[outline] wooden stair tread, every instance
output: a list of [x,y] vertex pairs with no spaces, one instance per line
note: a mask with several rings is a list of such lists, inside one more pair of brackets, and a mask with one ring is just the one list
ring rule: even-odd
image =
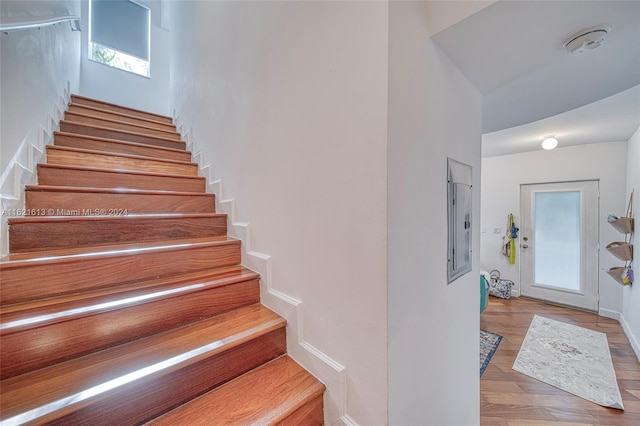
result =
[[70,222],[79,221],[92,221],[115,220],[120,220],[125,221],[135,219],[156,219],[179,218],[195,218],[218,217],[226,217],[227,215],[223,213],[168,213],[164,214],[133,214],[125,216],[30,216],[14,217],[8,218],[9,224],[28,223]]
[[111,188],[89,187],[75,187],[59,186],[37,185],[26,185],[26,191],[43,192],[64,192],[87,193],[120,194],[137,194],[160,195],[172,195],[179,196],[184,195],[204,197],[212,197],[214,194],[194,192],[165,191],[161,190],[144,190],[125,188]]
[[139,247],[129,243],[128,247],[109,247],[102,251],[80,252],[69,250],[22,255],[18,254],[11,255],[0,262],[0,272],[3,286],[0,295],[0,304],[11,304],[112,287],[134,282],[207,270],[239,264],[241,259],[241,248],[239,240],[216,240],[209,238],[208,241],[181,243],[173,240],[168,244],[148,243]]
[[172,118],[161,114],[153,113],[145,111],[108,102],[95,99],[88,97],[75,94],[71,94],[71,102],[76,101],[76,104],[84,105],[78,102],[84,101],[93,102],[105,106],[109,106],[128,111],[131,113],[139,113],[145,116],[154,117],[157,121],[161,122],[165,122],[172,123]]
[[161,146],[182,149],[186,149],[186,142],[177,139],[167,138],[137,132],[133,132],[109,127],[97,126],[69,121],[61,120],[59,124],[59,130],[63,132],[74,133],[80,135],[85,135],[132,142],[142,143],[155,146]]
[[133,252],[139,255],[149,252],[179,250],[211,245],[220,245],[240,242],[239,240],[226,236],[213,238],[209,237],[203,238],[196,238],[181,240],[179,239],[175,240],[157,241],[142,243],[133,243],[109,245],[99,247],[95,247],[89,253],[85,250],[76,248],[29,253],[12,253],[0,259],[0,267],[8,267],[21,262],[27,262],[30,264],[43,262],[48,263],[56,263],[78,259],[88,259],[102,257],[125,256]]
[[152,139],[164,140],[168,142],[175,143],[179,143],[180,141],[173,138],[164,137],[158,136],[152,136],[145,133],[137,132],[102,126],[87,124],[70,120],[61,120],[60,123],[61,128],[66,124],[73,125],[85,128],[93,129],[97,129],[115,132],[130,135],[145,137]]
[[[174,148],[120,140],[104,138],[65,132],[60,132],[56,131],[54,134],[54,146],[59,146],[86,149],[98,150],[108,152],[117,152],[127,154],[140,155],[133,153],[142,151],[149,153],[147,156],[170,159],[173,158],[186,158],[182,161],[190,161],[191,157],[191,152],[178,147]],[[120,151],[113,151],[107,150],[107,146],[114,150],[118,149]],[[103,149],[93,148],[100,145]]]
[[130,120],[133,122],[142,122],[147,124],[147,126],[157,126],[160,128],[166,129],[169,131],[176,131],[176,126],[172,124],[150,119],[121,112],[107,110],[87,105],[83,105],[72,102],[70,102],[68,106],[68,110],[74,112],[80,112],[89,115],[95,114],[97,116],[109,116],[118,118],[123,121]]
[[126,153],[112,152],[86,148],[70,147],[58,145],[47,145],[47,150],[74,152],[109,156],[114,157],[131,158],[143,160],[149,160],[161,162],[198,166],[196,165],[198,164],[191,161],[178,160],[154,157]]
[[[69,166],[71,165],[43,164],[38,164],[38,167],[61,169],[79,171],[86,171],[90,172],[92,171],[116,174],[122,174],[142,176],[171,177],[194,180],[204,181],[207,179],[202,176],[178,175],[174,174],[133,170],[113,169],[109,169],[79,165]],[[56,186],[54,185],[42,185],[45,186]]]
[[202,176],[188,176],[144,171],[103,169],[93,167],[38,164],[38,182],[43,185],[51,186],[124,188],[144,190],[158,190],[184,192],[206,192],[206,178]]
[[[211,283],[215,285],[228,285],[236,282],[260,278],[259,274],[240,265],[224,267],[174,276],[134,282],[120,286],[44,299],[11,305],[4,305],[0,307],[0,333],[9,333],[24,326],[19,324],[5,325],[10,322],[19,321],[36,316],[44,316],[80,307],[105,303],[126,298],[142,296],[151,293],[179,288],[196,283]],[[59,318],[43,318],[42,321],[59,321]],[[80,315],[87,314],[86,312],[72,312],[67,315]],[[30,325],[25,323],[25,327]]]
[[75,148],[59,146],[48,146],[46,149],[46,158],[48,164],[54,164],[74,166],[77,165],[84,165],[101,168],[123,170],[133,170],[194,176],[198,175],[198,165],[189,161],[162,158],[113,152],[101,151],[90,149]]
[[116,216],[31,216],[20,218],[8,219],[10,252],[14,254],[46,251],[54,249],[66,249],[73,247],[86,251],[95,250],[96,247],[136,242],[158,242],[170,240],[201,238],[219,238],[227,235],[227,215],[214,213],[184,214],[137,214]]
[[98,117],[93,116],[79,112],[65,111],[64,121],[100,126],[103,127],[110,126],[114,126],[113,128],[163,137],[167,138],[180,140],[181,136],[175,131],[166,131],[140,124],[123,121],[118,120],[114,118]]
[[121,153],[88,149],[55,145],[47,145],[47,150],[61,151],[81,153],[101,155],[112,157],[132,159],[154,161],[154,162],[176,164],[187,165],[195,167],[199,165],[191,161],[185,161],[161,158],[138,155],[133,154]]
[[[224,425],[238,424],[255,425],[276,425],[283,421],[305,404],[310,402],[315,398],[321,398],[326,387],[289,357],[283,355],[181,406],[162,416],[147,423],[149,426],[176,425],[205,426],[213,424]],[[322,417],[316,424],[323,424]],[[312,424],[305,422],[308,426]]]
[[44,215],[67,216],[90,215],[124,215],[134,213],[170,213],[174,212],[193,213],[215,213],[215,195],[202,192],[192,192],[182,191],[182,187],[171,186],[173,190],[161,189],[138,189],[127,183],[128,188],[98,187],[52,186],[45,185],[27,186],[25,193],[25,207],[28,215]]
[[53,414],[53,418],[84,407],[93,399],[100,399],[104,393],[116,392],[131,383],[165,375],[178,369],[182,369],[212,355],[229,350],[257,337],[285,327],[285,320],[261,305],[252,305],[192,324],[48,367],[8,379],[3,382],[0,401],[2,416],[6,422],[14,417],[25,414],[20,420],[46,419],[46,415]]
[[259,275],[251,271],[239,267],[214,269],[198,274],[187,274],[172,278],[158,279],[86,293],[81,293],[7,306],[0,311],[0,333],[3,343],[0,347],[0,374],[3,379],[19,375],[100,350],[181,326],[249,305],[259,303],[260,299]]

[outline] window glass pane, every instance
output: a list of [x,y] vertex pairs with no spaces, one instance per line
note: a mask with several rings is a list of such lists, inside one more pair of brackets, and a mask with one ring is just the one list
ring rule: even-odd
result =
[[149,62],[126,54],[100,45],[95,43],[90,43],[89,59],[123,70],[144,76],[149,77],[150,71]]
[[534,245],[535,267],[535,284],[575,291],[580,291],[581,232],[580,191],[567,191],[565,192],[541,192],[535,193],[535,234]]

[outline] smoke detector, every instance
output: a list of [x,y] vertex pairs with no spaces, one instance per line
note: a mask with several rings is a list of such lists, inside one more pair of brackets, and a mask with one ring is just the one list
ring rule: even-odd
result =
[[577,33],[569,37],[563,44],[563,48],[573,55],[580,55],[590,50],[592,50],[600,46],[605,40],[608,34],[611,30],[611,26],[607,25],[600,25],[602,26],[595,27],[580,31]]

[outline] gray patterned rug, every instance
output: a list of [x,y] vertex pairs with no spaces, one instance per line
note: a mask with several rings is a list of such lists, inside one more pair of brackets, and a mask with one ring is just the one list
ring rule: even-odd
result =
[[606,334],[536,315],[533,319],[513,367],[514,370],[561,389],[602,406],[620,409],[624,409],[610,353]]
[[502,338],[500,335],[487,331],[480,329],[480,377],[483,374],[491,358],[495,352]]

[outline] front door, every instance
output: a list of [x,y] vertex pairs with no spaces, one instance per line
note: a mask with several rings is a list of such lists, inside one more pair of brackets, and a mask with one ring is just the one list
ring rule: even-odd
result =
[[594,311],[598,310],[598,201],[599,196],[598,181],[580,181],[556,183],[521,185],[521,202],[522,222],[520,239],[522,295]]

